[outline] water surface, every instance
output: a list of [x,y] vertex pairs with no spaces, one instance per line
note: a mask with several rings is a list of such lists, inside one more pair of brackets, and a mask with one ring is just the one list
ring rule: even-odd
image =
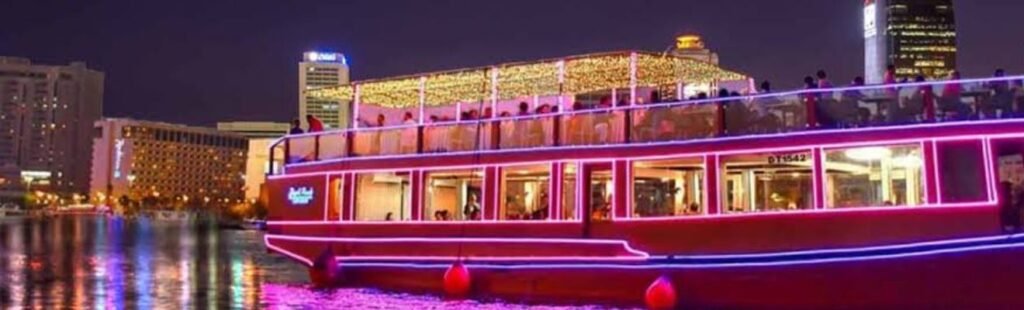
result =
[[0,218],[0,308],[172,309],[176,308],[239,309],[263,308],[300,309],[412,309],[467,308],[492,309],[527,308],[567,309],[571,307],[508,304],[495,301],[444,301],[436,296],[403,294],[367,289],[350,289],[318,290],[309,287],[305,269],[281,256],[267,253],[262,244],[262,233],[254,231],[224,230],[183,222],[139,220],[86,216],[64,216],[40,219],[21,217]]

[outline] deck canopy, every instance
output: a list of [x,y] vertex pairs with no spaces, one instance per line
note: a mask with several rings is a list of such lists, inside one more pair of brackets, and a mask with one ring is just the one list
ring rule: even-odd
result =
[[684,87],[698,85],[710,86],[723,81],[738,81],[748,79],[743,75],[702,61],[650,52],[623,51],[617,52],[581,55],[535,61],[500,64],[486,67],[453,70],[354,82],[350,84],[309,90],[314,97],[353,102],[355,123],[359,127],[408,123],[406,116],[411,114],[413,122],[459,120],[461,115],[471,111],[484,116],[498,116],[506,112],[514,116],[524,101],[532,110],[542,105],[567,110],[574,105],[592,106],[602,99],[631,104],[651,101],[650,93],[656,89],[664,100],[684,99]]

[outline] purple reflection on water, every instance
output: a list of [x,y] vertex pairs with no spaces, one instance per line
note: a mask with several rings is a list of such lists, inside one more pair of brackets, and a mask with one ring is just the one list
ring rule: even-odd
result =
[[166,309],[189,308],[243,309],[260,308],[291,309],[297,308],[366,309],[456,309],[463,308],[486,309],[532,308],[551,309],[593,309],[601,307],[564,307],[508,304],[495,301],[445,301],[436,296],[397,294],[368,289],[313,290],[309,286],[305,269],[281,256],[265,253],[260,232],[216,229],[214,225],[185,221],[133,220],[87,216],[65,216],[54,218],[0,217],[0,309],[15,308]]

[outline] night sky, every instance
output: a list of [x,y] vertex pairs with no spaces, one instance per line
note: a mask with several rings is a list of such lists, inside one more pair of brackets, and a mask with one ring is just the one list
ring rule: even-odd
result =
[[[838,84],[863,73],[862,0],[675,0],[671,1],[547,0],[274,1],[92,1],[8,0],[0,5],[0,55],[30,57],[34,62],[64,64],[78,59],[106,73],[105,115],[205,125],[228,120],[288,120],[297,113],[297,64],[303,51],[314,49],[347,53],[354,80],[584,53],[625,49],[664,50],[678,33],[701,33],[709,47],[719,53],[722,65],[784,87],[796,87],[802,77],[820,68],[829,71]],[[966,76],[988,76],[996,66],[1018,73],[1024,70],[1024,0],[959,0],[956,4],[959,31],[960,67]]]

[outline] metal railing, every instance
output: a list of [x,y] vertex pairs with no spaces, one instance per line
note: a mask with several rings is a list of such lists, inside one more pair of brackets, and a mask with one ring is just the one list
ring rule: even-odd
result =
[[917,123],[1024,117],[1024,76],[978,79],[877,85],[805,90],[734,97],[695,100],[496,118],[374,128],[362,128],[285,136],[272,144],[270,173],[282,173],[281,165],[360,157],[400,156],[405,155],[478,152],[569,146],[606,145],[693,140],[729,136],[740,136],[824,129],[893,126]]

